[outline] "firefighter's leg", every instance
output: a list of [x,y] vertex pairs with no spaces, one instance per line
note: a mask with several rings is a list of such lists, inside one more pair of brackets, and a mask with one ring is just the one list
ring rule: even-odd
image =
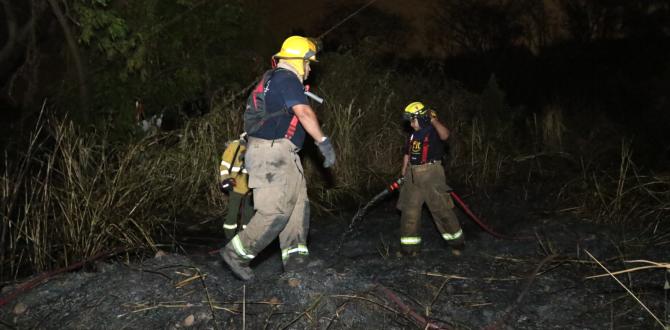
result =
[[230,191],[228,199],[228,208],[225,220],[223,225],[225,237],[229,240],[234,236],[237,231],[238,227],[238,219],[240,204],[242,201],[243,195],[233,191]]
[[400,239],[401,252],[412,255],[418,253],[421,247],[421,242],[420,227],[421,223],[422,207],[424,200],[419,187],[408,181],[401,189],[398,206],[401,210],[401,216]]
[[240,223],[242,227],[240,230],[245,229],[254,214],[253,203],[253,196],[250,189],[250,191],[246,193],[243,197],[242,201],[241,214],[240,219],[241,217]]
[[226,261],[237,276],[245,280],[251,277],[251,270],[247,264],[261,251],[276,238],[279,233],[283,230],[287,223],[290,215],[285,205],[283,195],[284,187],[280,186],[271,186],[267,187],[254,188],[254,203],[256,207],[256,212],[245,229],[241,231],[222,249],[222,254],[225,260],[228,253],[228,258],[233,259],[233,264],[227,260]]
[[282,260],[285,271],[299,271],[306,265],[309,252],[307,246],[307,237],[309,228],[310,214],[309,201],[307,195],[306,183],[303,174],[303,170],[297,154],[294,162],[295,166],[293,170],[288,176],[287,192],[290,190],[291,202],[294,206],[286,226],[279,236],[280,245],[282,252]]
[[448,192],[439,192],[435,191],[435,198],[428,198],[427,203],[437,227],[445,241],[452,246],[462,246],[464,243],[464,235],[460,223],[454,210],[454,204]]
[[278,141],[273,147],[270,141],[258,141],[250,140],[247,156],[247,167],[250,173],[250,185],[253,189],[253,201],[256,212],[245,229],[237,234],[224,248],[221,253],[225,260],[236,275],[245,280],[252,277],[252,273],[248,263],[278,235],[285,227],[293,208],[288,202],[292,198],[286,194],[287,172],[292,157],[289,152],[289,147]]

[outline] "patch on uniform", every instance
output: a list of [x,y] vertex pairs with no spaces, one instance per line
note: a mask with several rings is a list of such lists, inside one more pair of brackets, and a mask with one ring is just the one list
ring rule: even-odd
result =
[[416,141],[412,141],[411,151],[414,153],[419,152],[421,149],[421,143],[422,142],[414,140]]

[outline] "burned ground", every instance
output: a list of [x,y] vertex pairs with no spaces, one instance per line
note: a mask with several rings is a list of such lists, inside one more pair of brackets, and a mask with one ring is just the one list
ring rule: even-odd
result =
[[[422,233],[424,240],[422,253],[414,258],[397,256],[399,218],[391,199],[375,207],[349,230],[352,212],[313,219],[310,231],[310,263],[303,272],[283,274],[276,241],[253,262],[256,279],[246,283],[235,279],[216,254],[208,253],[224,243],[218,236],[221,222],[211,221],[190,228],[183,238],[187,250],[131,262],[109,259],[97,262],[79,271],[61,274],[15,297],[0,309],[2,325],[8,328],[83,329],[173,329],[190,327],[200,329],[346,329],[411,329],[415,328],[474,329],[547,329],[659,328],[657,323],[611,276],[589,279],[584,277],[606,273],[587,255],[587,251],[611,270],[630,268],[623,260],[643,259],[660,261],[668,256],[662,247],[644,238],[650,234],[592,224],[569,213],[548,212],[516,197],[508,197],[504,205],[495,204],[490,197],[465,196],[473,207],[486,214],[486,221],[498,231],[517,236],[531,236],[526,240],[498,239],[486,233],[463,213],[458,213],[466,234],[467,244],[462,256],[454,256],[438,235],[428,213],[424,214]],[[667,320],[666,270],[656,269],[623,274],[618,276],[659,318]],[[5,298],[22,284],[18,283],[2,289]],[[203,231],[210,231],[210,238],[204,237]]]

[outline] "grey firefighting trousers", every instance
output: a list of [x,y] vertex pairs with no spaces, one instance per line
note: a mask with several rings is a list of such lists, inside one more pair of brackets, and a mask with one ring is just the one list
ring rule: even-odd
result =
[[253,197],[255,213],[244,230],[240,232],[226,245],[225,249],[233,249],[242,261],[249,261],[253,258],[278,236],[284,264],[288,262],[291,256],[296,254],[307,255],[308,251],[306,244],[307,235],[309,227],[309,201],[307,195],[306,184],[300,159],[297,153],[299,149],[288,139],[267,140],[250,137],[247,145],[247,149],[245,158],[246,168],[249,174],[249,187],[253,189]]
[[450,189],[446,184],[445,173],[439,161],[434,163],[419,165],[410,165],[405,176],[405,182],[401,188],[397,208],[402,211],[401,220],[400,238],[401,248],[404,252],[419,252],[421,242],[420,227],[423,202],[426,203],[433,217],[434,221],[444,240],[452,246],[457,246],[464,242],[463,232],[457,217],[453,210],[454,203],[449,193]]

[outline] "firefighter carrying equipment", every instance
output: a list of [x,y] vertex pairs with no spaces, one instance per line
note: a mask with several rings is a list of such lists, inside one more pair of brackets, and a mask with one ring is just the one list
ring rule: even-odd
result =
[[[266,92],[268,91],[269,85],[275,73],[279,70],[287,70],[283,68],[275,68],[265,72],[260,80],[252,91],[247,99],[245,110],[243,115],[244,123],[244,130],[248,135],[252,135],[262,128],[264,123],[272,118],[289,113],[286,108],[279,111],[268,113],[266,109]],[[286,138],[291,139],[298,123],[298,119],[294,115],[286,132]],[[309,91],[308,84],[305,88],[304,94],[318,103],[323,103],[324,99]]]
[[[252,135],[262,128],[265,122],[274,117],[283,115],[289,112],[286,108],[271,113],[266,110],[266,94],[270,88],[270,84],[273,77],[279,70],[285,70],[293,72],[298,75],[301,82],[305,79],[305,67],[310,60],[316,62],[317,44],[309,38],[298,36],[291,36],[285,40],[280,51],[272,57],[273,62],[272,69],[265,72],[248,97],[244,114],[244,129],[247,134]],[[309,89],[309,84],[303,87],[303,92],[306,96],[319,103],[323,103],[323,99],[313,93]],[[293,117],[286,133],[286,138],[291,139],[298,123],[297,117]],[[278,66],[276,62],[277,58],[283,60],[285,63]]]
[[[229,239],[233,237],[237,231],[244,228],[253,214],[253,207],[251,201],[251,192],[248,186],[248,175],[244,163],[244,157],[246,153],[246,144],[245,135],[241,135],[240,139],[227,142],[226,148],[221,157],[221,161],[219,169],[219,187],[223,192],[228,194],[228,210],[223,224],[224,234]],[[237,219],[241,214],[241,219]]]
[[307,234],[309,230],[310,209],[304,173],[296,145],[287,139],[267,140],[259,138],[249,137],[246,162],[250,177],[249,183],[254,195],[254,205],[256,212],[246,228],[235,236],[224,248],[224,255],[229,256],[227,262],[235,274],[242,278],[247,270],[244,264],[252,259],[274,240],[278,237],[284,266],[290,268],[297,255],[303,262],[309,252],[307,248]]
[[[219,177],[219,182],[222,189],[226,188],[240,194],[245,194],[249,191],[248,184],[248,176],[247,171],[244,166],[244,158],[246,151],[246,141],[243,137],[237,140],[229,141],[221,157]],[[229,187],[224,187],[225,183],[232,184],[232,189]]]

